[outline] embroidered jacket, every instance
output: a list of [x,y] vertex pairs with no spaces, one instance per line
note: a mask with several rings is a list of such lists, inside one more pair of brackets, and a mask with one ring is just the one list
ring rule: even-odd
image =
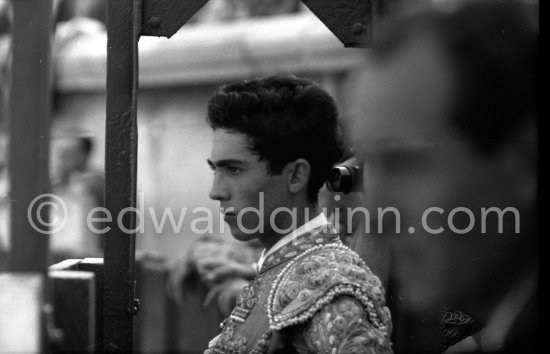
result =
[[231,314],[222,324],[222,333],[212,341],[206,353],[210,354],[295,352],[300,353],[391,353],[391,319],[389,311],[385,305],[384,290],[378,278],[368,268],[357,254],[342,244],[336,232],[329,225],[298,236],[295,241],[291,242],[267,257],[257,277],[243,289]]

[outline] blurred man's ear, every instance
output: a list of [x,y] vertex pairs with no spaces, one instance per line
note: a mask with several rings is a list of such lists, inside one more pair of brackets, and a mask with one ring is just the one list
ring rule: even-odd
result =
[[284,171],[288,178],[288,188],[291,193],[297,193],[301,191],[305,191],[307,187],[309,180],[311,172],[311,167],[308,161],[302,158],[300,158],[286,165]]

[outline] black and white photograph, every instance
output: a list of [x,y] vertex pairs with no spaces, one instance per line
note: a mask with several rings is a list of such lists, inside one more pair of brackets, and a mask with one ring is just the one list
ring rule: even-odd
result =
[[143,354],[242,354],[539,353],[539,235],[544,217],[541,145],[547,138],[541,127],[540,88],[539,0],[0,0],[0,354],[130,353]]

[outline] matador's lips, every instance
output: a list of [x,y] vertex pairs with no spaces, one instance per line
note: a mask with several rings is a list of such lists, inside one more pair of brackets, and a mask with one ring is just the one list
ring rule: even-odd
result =
[[231,216],[235,217],[236,216],[236,212],[234,211],[232,207],[225,208],[221,207],[223,208],[220,208],[220,212],[225,216]]

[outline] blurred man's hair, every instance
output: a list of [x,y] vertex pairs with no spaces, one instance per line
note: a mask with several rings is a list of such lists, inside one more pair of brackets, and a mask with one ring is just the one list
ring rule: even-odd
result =
[[88,137],[78,137],[79,142],[86,157],[88,157],[91,153],[93,149],[94,145],[92,138]]
[[249,138],[249,148],[267,161],[269,174],[279,174],[286,164],[300,158],[306,159],[311,166],[311,174],[307,192],[309,201],[316,201],[318,192],[332,166],[340,157],[342,153],[341,135],[338,123],[338,112],[333,98],[317,84],[302,78],[273,76],[265,78],[240,82],[223,86],[211,99],[208,106],[207,122],[214,130],[220,128],[246,134]]
[[537,117],[538,103],[538,23],[533,10],[533,6],[514,1],[496,0],[478,0],[441,4],[455,6],[432,6],[411,14],[394,18],[377,39],[371,51],[373,59],[383,60],[391,55],[409,40],[423,36],[435,39],[455,69],[456,91],[453,96],[449,111],[457,129],[468,139],[472,139],[477,147],[484,152],[494,151],[511,139],[517,139],[518,129],[526,120]]

